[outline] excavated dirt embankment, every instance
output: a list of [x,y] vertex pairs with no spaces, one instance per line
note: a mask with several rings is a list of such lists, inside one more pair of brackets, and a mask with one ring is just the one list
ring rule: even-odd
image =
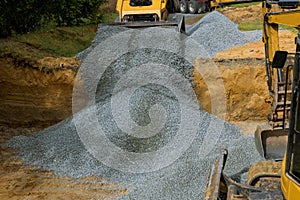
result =
[[[49,58],[41,60],[37,68],[29,64],[17,64],[10,58],[0,59],[0,60],[1,69],[0,74],[1,89],[0,94],[0,124],[14,127],[21,126],[47,126],[58,122],[66,118],[72,114],[72,95],[74,78],[76,74],[79,64],[78,60],[71,58],[61,58],[59,59]],[[220,59],[212,60],[218,67],[220,77],[223,81],[226,93],[226,115],[225,119],[231,121],[258,120],[265,120],[267,114],[270,106],[263,101],[268,96],[265,75],[264,62],[260,59],[230,59],[224,60]],[[199,73],[195,72],[194,83],[195,81],[195,91],[202,109],[211,112],[211,98],[206,85],[202,77]],[[217,85],[212,87],[219,87]]]
[[[226,60],[220,59],[215,59],[214,62],[217,66],[219,77],[216,78],[222,78],[226,94],[221,97],[222,102],[226,103],[226,113],[217,112],[216,115],[223,118],[228,121],[243,121],[248,120],[255,121],[266,120],[266,116],[270,111],[270,105],[264,102],[268,95],[265,72],[264,61],[261,59],[248,58],[250,59],[230,59]],[[194,81],[195,85],[194,89],[201,107],[206,111],[211,112],[212,106],[210,93],[208,88],[203,79],[203,76],[195,71]],[[211,86],[212,90],[216,90],[222,86],[216,84]],[[210,73],[207,73],[205,79],[215,78],[217,77],[210,77]]]
[[1,85],[0,96],[0,124],[12,127],[21,126],[32,126],[36,127],[41,126],[48,126],[56,123],[66,118],[72,114],[71,104],[73,99],[71,99],[74,79],[80,63],[81,62],[74,58],[45,58],[35,63],[23,61],[16,61],[16,59],[8,58],[0,58],[0,64],[1,68],[0,73],[0,81]]

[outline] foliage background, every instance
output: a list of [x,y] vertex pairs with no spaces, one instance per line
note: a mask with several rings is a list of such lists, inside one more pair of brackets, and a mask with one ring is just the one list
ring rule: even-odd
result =
[[100,19],[101,15],[99,7],[106,1],[104,0],[21,0],[0,0],[0,37],[7,37],[12,35],[13,33],[18,34],[22,34],[27,33],[47,24],[51,23],[58,27],[65,26],[69,26],[87,24],[97,23]]

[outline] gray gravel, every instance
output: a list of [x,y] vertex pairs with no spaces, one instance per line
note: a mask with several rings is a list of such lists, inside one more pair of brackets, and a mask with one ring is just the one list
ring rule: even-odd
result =
[[[197,22],[191,26],[187,26],[185,34],[182,34],[181,38],[187,37],[199,46],[198,51],[206,51],[205,53],[201,53],[201,57],[206,58],[213,58],[216,53],[234,46],[239,46],[244,44],[248,42],[255,42],[261,40],[262,36],[261,30],[248,31],[244,32],[238,30],[238,25],[234,23],[224,15],[216,11],[213,11],[202,18]],[[102,42],[109,37],[115,35],[130,29],[123,27],[111,26],[100,24],[95,38],[92,43],[90,47],[84,51],[75,56],[80,59],[84,59],[89,52],[96,46]],[[167,40],[169,38],[164,38]]]
[[[202,199],[204,194],[209,168],[217,158],[219,148],[224,147],[228,147],[229,151],[228,166],[225,171],[230,175],[234,175],[238,174],[253,163],[261,159],[255,149],[252,137],[241,136],[236,128],[231,124],[224,122],[202,111],[198,111],[204,116],[204,120],[200,125],[195,139],[187,151],[177,160],[167,167],[155,172],[134,174],[132,173],[125,173],[106,166],[93,157],[86,149],[78,136],[73,122],[71,118],[49,128],[31,137],[18,136],[9,141],[8,145],[13,147],[20,148],[20,154],[25,163],[38,165],[37,167],[50,170],[54,170],[57,174],[65,174],[74,177],[82,177],[90,175],[96,175],[105,178],[107,182],[119,183],[129,190],[130,194],[122,197],[122,199]],[[201,148],[203,147],[203,137],[207,134],[208,122],[215,123],[224,123],[225,127],[222,131],[220,137],[216,139],[217,143],[211,153],[205,157],[199,156]],[[89,110],[82,111],[82,115]]]
[[214,57],[216,53],[234,46],[239,46],[244,44],[248,42],[252,42],[259,41],[262,37],[262,31],[256,31],[242,32],[238,30],[237,24],[234,23],[229,19],[227,17],[216,11],[210,13],[205,16],[194,25],[190,28],[194,31],[190,37],[196,41],[209,51],[210,57]]
[[[25,163],[34,164],[39,168],[53,170],[58,174],[63,174],[78,178],[90,175],[95,175],[106,178],[107,182],[119,183],[129,190],[129,194],[120,199],[199,199],[203,198],[210,166],[215,162],[218,157],[220,147],[229,148],[229,155],[226,173],[238,179],[247,167],[261,158],[255,148],[252,136],[243,136],[236,127],[200,109],[192,91],[193,57],[209,57],[219,50],[229,46],[227,42],[219,42],[220,48],[212,41],[220,41],[221,31],[226,39],[232,41],[240,37],[239,44],[254,36],[246,37],[244,33],[237,32],[234,26],[234,33],[218,29],[233,26],[218,13],[212,12],[202,19],[203,26],[198,29],[189,37],[177,33],[174,29],[162,28],[152,28],[137,30],[108,26],[100,28],[91,47],[79,55],[83,60],[83,65],[78,73],[82,76],[79,83],[84,85],[84,90],[87,94],[87,106],[71,117],[30,137],[16,136],[5,144],[20,149],[19,154]],[[220,22],[220,16],[226,22],[219,27],[215,24],[213,28],[207,25],[215,21]],[[148,158],[145,163],[134,157],[138,155]],[[205,48],[198,48],[194,40],[203,43]],[[108,149],[115,146],[119,147],[115,154],[111,154],[114,150]],[[122,156],[116,153],[119,151],[127,152]],[[205,39],[201,34],[206,30]],[[219,32],[210,32],[213,29]],[[156,130],[156,134],[150,135]],[[191,48],[196,50],[191,52]]]

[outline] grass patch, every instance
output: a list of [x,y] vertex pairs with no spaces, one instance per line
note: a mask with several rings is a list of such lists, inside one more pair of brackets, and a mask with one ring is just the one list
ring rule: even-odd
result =
[[118,14],[116,13],[107,13],[103,14],[102,18],[101,23],[110,24],[114,23],[116,19],[118,16]]
[[[249,22],[245,23],[242,23],[238,24],[238,26],[239,30],[243,31],[260,30],[261,30],[263,25],[262,24],[262,20],[258,20],[258,21]],[[279,29],[288,30],[294,33],[298,33],[298,30],[296,28],[288,26],[283,25],[279,25]]]
[[200,14],[195,17],[185,17],[185,24],[190,25],[194,24],[195,23],[201,19],[201,18],[205,16],[205,14]]
[[245,23],[242,23],[238,24],[238,29],[242,31],[260,30],[262,29],[262,20],[258,20],[258,21],[249,22]]
[[262,2],[248,2],[250,3],[246,3],[236,4],[228,5],[229,7],[240,8],[247,7],[260,4]]
[[[91,45],[91,41],[94,39],[97,29],[98,25],[90,25],[67,27],[55,27],[55,24],[49,23],[40,29],[34,32],[21,35],[16,35],[12,37],[4,39],[0,39],[0,57],[4,57],[8,56],[11,57],[24,58],[32,60],[35,60],[46,57],[72,57],[74,56]],[[104,13],[102,17],[101,23],[109,24],[114,22],[118,15],[117,13]]]
[[279,25],[279,29],[289,30],[290,31],[296,34],[298,33],[298,30],[296,28],[288,26],[283,25]]
[[74,56],[79,52],[90,46],[91,42],[95,36],[97,25],[89,25],[85,26],[63,27],[48,29],[48,28],[31,33],[16,36],[11,38],[5,39],[0,39],[0,56],[4,56],[9,55],[16,57],[26,58],[37,59],[49,56],[54,57],[70,57]]

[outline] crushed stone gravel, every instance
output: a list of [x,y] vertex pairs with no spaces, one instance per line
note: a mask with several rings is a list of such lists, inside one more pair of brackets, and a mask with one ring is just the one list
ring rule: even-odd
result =
[[254,42],[258,41],[262,38],[262,34],[261,30],[244,32],[238,30],[238,25],[234,23],[224,15],[216,11],[210,13],[197,22],[194,26],[199,28],[194,30],[190,37],[196,41],[204,47],[209,53],[210,58],[214,57],[216,53],[234,46],[240,46],[248,42]]
[[[121,184],[131,192],[127,195],[120,198],[123,199],[194,199],[203,198],[210,167],[215,162],[218,157],[220,148],[227,147],[229,151],[228,164],[224,172],[230,175],[235,175],[241,172],[241,169],[245,169],[255,162],[262,159],[256,150],[254,144],[253,137],[240,135],[236,127],[213,116],[200,110],[200,115],[204,115],[204,120],[199,126],[196,138],[186,152],[172,164],[160,170],[152,172],[135,174],[122,172],[106,166],[93,157],[86,149],[78,135],[74,124],[72,118],[66,120],[43,131],[31,137],[19,136],[15,137],[6,144],[20,149],[20,155],[25,163],[29,164],[33,164],[40,168],[53,170],[58,174],[65,174],[74,177],[82,177],[90,175],[95,175],[105,178],[106,181]],[[216,139],[217,143],[212,151],[205,157],[200,156],[200,151],[203,145],[203,136],[205,136],[209,123],[223,123],[224,127],[219,138]],[[87,109],[82,111],[82,115],[90,110]]]
[[[204,49],[207,51],[201,56],[204,58],[213,58],[216,53],[234,46],[239,46],[244,44],[248,42],[256,42],[262,39],[262,31],[260,30],[249,31],[243,32],[238,29],[238,25],[233,22],[228,18],[219,12],[214,11],[206,15],[193,25],[187,27],[185,36],[197,43],[197,45],[201,47],[200,51]],[[91,50],[96,46],[109,37],[120,33],[129,30],[128,28],[115,26],[111,26],[100,24],[96,36],[93,41],[90,47],[82,52],[79,53],[76,57],[80,59],[84,59]]]

